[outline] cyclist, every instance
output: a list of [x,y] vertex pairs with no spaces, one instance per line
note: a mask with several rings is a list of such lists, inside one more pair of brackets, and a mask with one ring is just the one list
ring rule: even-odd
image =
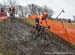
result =
[[35,28],[36,32],[35,30],[36,34],[40,32],[41,27],[39,23],[40,22],[38,17],[36,17],[35,20]]
[[46,28],[41,25],[43,20],[45,20],[47,25],[48,27],[49,28],[50,28],[48,24],[47,24],[47,20],[48,14],[47,12],[44,12],[42,16],[41,14],[38,18],[37,16],[35,20],[36,28],[36,34],[39,34],[41,30],[43,33],[45,29]]
[[41,30],[43,33],[45,28],[46,27],[42,26],[42,21],[45,20],[47,27],[47,28],[51,28],[50,27],[47,22],[48,17],[48,13],[46,12],[44,12],[42,18],[40,18],[40,20]]

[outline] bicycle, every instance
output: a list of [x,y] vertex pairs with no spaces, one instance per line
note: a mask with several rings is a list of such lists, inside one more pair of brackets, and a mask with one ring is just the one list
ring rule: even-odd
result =
[[39,44],[42,44],[44,46],[45,44],[45,46],[49,44],[50,42],[49,34],[45,31],[46,28],[42,26],[41,25],[41,29],[39,33],[36,33],[34,29],[32,32],[32,39],[37,40],[41,43]]

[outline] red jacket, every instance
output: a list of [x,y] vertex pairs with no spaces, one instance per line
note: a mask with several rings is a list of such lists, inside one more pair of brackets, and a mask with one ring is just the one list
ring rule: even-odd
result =
[[0,17],[5,16],[7,16],[7,13],[5,12],[1,12],[0,10]]
[[15,12],[16,9],[14,8],[12,8],[12,12]]
[[1,12],[0,10],[0,22],[3,21],[9,20],[8,19],[8,17],[6,12]]

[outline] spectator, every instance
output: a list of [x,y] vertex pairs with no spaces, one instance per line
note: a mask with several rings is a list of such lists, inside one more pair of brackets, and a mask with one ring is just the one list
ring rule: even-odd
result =
[[9,11],[11,11],[10,15],[11,19],[12,20],[10,21],[15,23],[15,7],[14,7]]
[[0,18],[2,16],[7,16],[7,14],[4,10],[4,8],[1,8],[0,14]]
[[71,23],[71,19],[68,19],[68,23]]

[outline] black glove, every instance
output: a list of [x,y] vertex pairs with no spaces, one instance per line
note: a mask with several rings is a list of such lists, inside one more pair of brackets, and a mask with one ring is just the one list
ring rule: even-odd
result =
[[48,30],[49,29],[52,27],[48,26]]
[[42,22],[39,23],[42,24]]

